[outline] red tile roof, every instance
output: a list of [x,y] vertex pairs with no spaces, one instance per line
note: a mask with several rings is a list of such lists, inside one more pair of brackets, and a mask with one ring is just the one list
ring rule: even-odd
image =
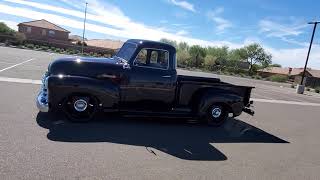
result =
[[19,23],[18,26],[23,25],[31,26],[35,27],[39,27],[43,28],[48,29],[59,31],[70,33],[71,32],[67,30],[46,20],[42,19],[40,20],[38,20],[26,22]]

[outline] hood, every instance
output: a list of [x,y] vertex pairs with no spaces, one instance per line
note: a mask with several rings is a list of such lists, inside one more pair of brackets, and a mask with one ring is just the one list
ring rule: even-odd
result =
[[94,58],[72,57],[68,57],[66,58],[61,58],[54,61],[50,64],[48,68],[48,72],[49,74],[58,75],[58,74],[69,75],[80,76],[95,77],[100,74],[111,73],[118,73],[123,70],[123,63],[120,62],[113,58]]

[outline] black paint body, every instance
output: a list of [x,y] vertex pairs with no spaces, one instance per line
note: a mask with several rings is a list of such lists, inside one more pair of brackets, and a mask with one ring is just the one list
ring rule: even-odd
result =
[[[214,103],[220,103],[229,107],[234,116],[238,116],[249,103],[250,95],[252,87],[238,86],[222,82],[217,78],[198,77],[178,74],[176,68],[176,51],[173,46],[166,44],[157,42],[141,40],[129,40],[125,42],[135,46],[136,48],[126,63],[116,57],[112,58],[64,58],[56,60],[49,65],[48,72],[49,105],[50,109],[58,108],[63,102],[65,98],[75,93],[80,94],[88,94],[97,98],[101,106],[101,110],[108,111],[117,111],[132,114],[141,114],[144,116],[171,116],[196,117],[203,116],[209,106]],[[165,50],[169,52],[169,65],[168,69],[161,69],[141,67],[134,64],[135,57],[142,48],[152,48]]]

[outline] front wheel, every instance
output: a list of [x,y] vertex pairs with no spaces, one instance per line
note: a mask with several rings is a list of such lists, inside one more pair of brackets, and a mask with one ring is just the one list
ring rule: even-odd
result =
[[208,108],[206,116],[207,122],[209,126],[217,126],[215,127],[222,125],[228,118],[228,111],[226,107],[219,104],[214,104]]
[[69,120],[76,122],[85,122],[90,120],[93,118],[97,111],[97,101],[94,97],[90,96],[74,95],[67,98],[64,104],[64,111]]

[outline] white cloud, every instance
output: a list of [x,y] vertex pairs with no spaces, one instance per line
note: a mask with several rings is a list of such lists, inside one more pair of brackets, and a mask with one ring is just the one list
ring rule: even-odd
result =
[[225,29],[232,27],[232,23],[228,20],[222,17],[221,18],[221,14],[224,12],[224,8],[220,7],[219,7],[215,9],[211,11],[210,11],[207,13],[207,17],[216,24],[216,29],[218,33],[222,33]]
[[[290,48],[284,49],[276,49],[268,47],[265,48],[273,55],[273,62],[282,64],[283,66],[290,67],[303,67],[306,59],[308,49],[307,47],[303,48],[296,48],[288,49]],[[308,67],[320,69],[320,46],[318,45],[313,45],[308,64]]]
[[175,34],[182,36],[188,35],[189,33],[189,32],[185,30],[181,30],[179,31]]
[[13,21],[8,20],[4,20],[0,19],[0,22],[2,22],[6,24],[6,25],[12,29],[17,31],[18,29],[18,25],[17,27],[18,23]]
[[[88,31],[97,32],[118,37],[127,38],[139,38],[151,40],[159,40],[162,38],[166,38],[178,41],[179,42],[183,41],[188,43],[192,45],[197,44],[204,46],[215,46],[226,45],[232,48],[240,47],[242,44],[237,44],[224,41],[209,41],[187,37],[173,33],[168,33],[165,29],[156,27],[152,27],[139,23],[133,21],[129,18],[125,16],[113,15],[108,16],[110,12],[106,11],[105,15],[99,15],[88,14],[87,18],[93,21],[105,24],[113,27],[108,27],[91,23],[87,23],[86,28]],[[0,12],[11,15],[23,17],[31,19],[40,19],[44,18],[49,21],[59,25],[79,29],[83,29],[83,24],[82,20],[77,20],[58,15],[47,13],[49,12],[39,12],[31,9],[12,6],[0,4]],[[22,3],[25,5],[35,7],[40,9],[47,10],[80,18],[83,18],[83,12],[73,10],[31,2],[18,0],[9,0],[12,2],[16,2]],[[101,14],[103,12],[95,12]]]
[[264,19],[259,21],[259,24],[260,32],[266,34],[267,37],[275,37],[292,44],[303,46],[308,45],[304,42],[299,42],[293,39],[292,37],[296,37],[304,33],[304,29],[308,26],[305,22],[300,22],[298,21],[291,23],[284,24],[276,22],[273,20],[271,20]]
[[186,1],[178,0],[170,0],[171,3],[184,9],[194,12],[196,12],[196,11],[193,4],[190,3]]

